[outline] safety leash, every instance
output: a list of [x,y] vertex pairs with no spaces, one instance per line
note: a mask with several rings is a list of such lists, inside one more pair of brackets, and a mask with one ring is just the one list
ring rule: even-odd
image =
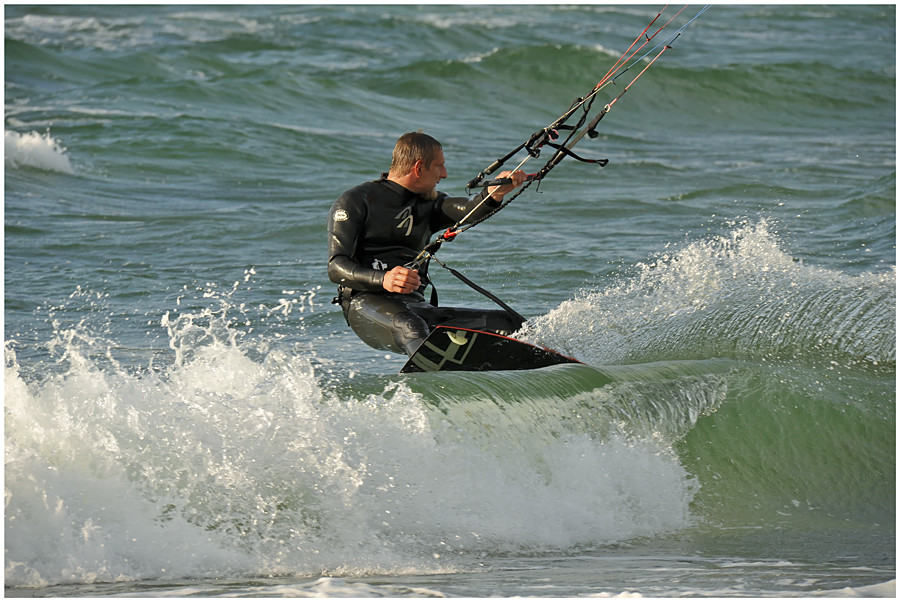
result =
[[[498,297],[472,281],[456,270],[448,266],[432,254],[431,259],[435,260],[440,266],[446,269],[455,276],[474,290],[480,293],[493,301],[502,308],[512,317],[520,323],[526,322],[526,319],[519,314],[507,304]],[[434,287],[433,282],[431,287]]]

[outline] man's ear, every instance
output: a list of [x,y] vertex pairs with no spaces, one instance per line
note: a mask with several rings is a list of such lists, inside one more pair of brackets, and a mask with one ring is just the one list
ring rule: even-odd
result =
[[412,170],[413,175],[418,178],[424,173],[425,169],[425,165],[423,160],[419,158],[414,164]]

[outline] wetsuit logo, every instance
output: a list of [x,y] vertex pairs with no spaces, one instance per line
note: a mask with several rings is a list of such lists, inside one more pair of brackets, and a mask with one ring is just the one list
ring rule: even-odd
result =
[[349,218],[348,214],[344,209],[339,209],[334,212],[333,216],[333,220],[336,222],[347,221]]
[[399,220],[397,228],[400,229],[406,228],[405,236],[409,236],[413,229],[414,221],[411,207],[405,207],[401,212],[396,215],[394,219]]

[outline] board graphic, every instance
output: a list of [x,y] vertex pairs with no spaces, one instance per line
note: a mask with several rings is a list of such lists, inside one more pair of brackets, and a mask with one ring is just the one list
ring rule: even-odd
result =
[[527,370],[568,363],[582,363],[549,349],[493,333],[467,329],[443,326],[437,326],[399,372],[401,373],[447,371],[472,371]]

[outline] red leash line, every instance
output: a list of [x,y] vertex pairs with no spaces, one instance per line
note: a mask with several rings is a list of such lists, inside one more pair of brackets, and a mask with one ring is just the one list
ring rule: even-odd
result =
[[[669,25],[673,20],[679,16],[688,5],[685,5],[652,35],[648,37],[644,34],[662,14],[668,8],[667,4],[659,13],[638,36],[620,58],[595,87],[595,90],[607,83],[613,73],[633,57],[649,42],[659,33]],[[647,38],[642,44],[629,55],[628,54],[637,42],[643,36]]]
[[[630,57],[627,56],[638,40],[640,40],[667,8],[668,4],[663,7],[663,8],[635,39],[628,48],[616,62],[613,66],[595,87],[595,89],[603,84],[620,66],[620,64],[624,64]],[[635,51],[634,55],[641,49],[645,43]]]

